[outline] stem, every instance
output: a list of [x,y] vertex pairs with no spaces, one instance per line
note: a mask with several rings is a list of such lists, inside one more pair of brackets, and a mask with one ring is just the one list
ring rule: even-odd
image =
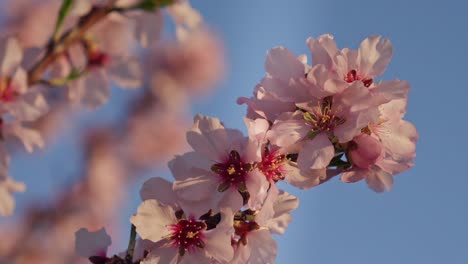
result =
[[130,237],[125,260],[128,262],[126,263],[133,263],[133,257],[136,241],[136,227],[132,224],[131,226]]

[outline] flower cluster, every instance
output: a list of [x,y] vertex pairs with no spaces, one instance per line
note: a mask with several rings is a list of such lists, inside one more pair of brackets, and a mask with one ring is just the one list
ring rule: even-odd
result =
[[377,81],[389,63],[393,49],[389,41],[379,36],[371,36],[363,41],[358,50],[338,49],[331,35],[323,35],[317,39],[309,38],[307,42],[312,54],[313,65],[308,65],[306,56],[296,56],[284,47],[273,48],[268,54],[265,65],[267,74],[256,87],[253,98],[239,98],[238,103],[249,105],[245,121],[248,133],[247,137],[239,130],[227,128],[216,118],[199,115],[195,116],[193,126],[185,136],[192,150],[171,160],[168,165],[175,179],[173,183],[160,178],[151,178],[141,188],[142,203],[131,220],[142,240],[137,244],[137,251],[144,252],[136,258],[145,264],[168,263],[274,263],[278,248],[271,234],[283,234],[291,220],[290,212],[298,207],[298,199],[278,188],[278,182],[284,181],[301,189],[308,189],[323,183],[340,174],[343,182],[356,182],[365,179],[370,188],[377,192],[391,189],[394,175],[412,167],[418,134],[414,126],[404,119],[409,83],[401,80]]

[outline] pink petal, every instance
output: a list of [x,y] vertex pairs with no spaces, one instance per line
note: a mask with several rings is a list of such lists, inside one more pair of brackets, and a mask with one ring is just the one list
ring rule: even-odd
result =
[[222,199],[219,201],[218,208],[223,209],[229,209],[233,211],[236,211],[243,207],[243,200],[241,194],[234,188],[229,188],[229,189],[222,193]]
[[294,113],[284,113],[276,120],[271,129],[267,134],[267,136],[271,143],[274,145],[282,147],[286,147],[294,144],[305,137],[310,129],[307,124],[302,115],[302,112],[298,111]]
[[203,175],[211,175],[209,170],[214,161],[206,158],[196,152],[189,152],[179,156],[177,156],[168,163],[168,167],[169,167],[174,178],[179,181],[182,181],[191,177]]
[[335,57],[338,52],[337,48],[332,35],[326,34],[321,36],[316,40],[311,37],[307,39],[307,43],[312,55],[312,59],[313,65],[324,64],[328,69],[332,69],[334,66],[333,62]]
[[270,50],[267,55],[265,65],[266,72],[270,75],[276,78],[287,81],[292,78],[304,78],[305,69],[304,64],[299,60],[296,57],[291,51],[286,48],[282,47],[277,47]]
[[391,81],[387,81],[380,84],[371,89],[371,93],[375,96],[380,96],[384,97],[387,101],[394,100],[402,99],[406,98],[408,93],[410,89],[410,85],[407,81],[393,80]]
[[233,213],[229,210],[225,211],[223,210],[221,214],[221,222],[213,229],[204,232],[205,240],[205,249],[207,254],[213,258],[221,263],[225,263],[229,261],[233,258],[234,251],[231,245],[231,238],[234,233],[233,224]]
[[248,177],[246,181],[246,187],[250,194],[250,199],[249,197],[248,205],[250,209],[255,210],[261,208],[266,196],[268,190],[270,186],[270,184],[262,173],[256,170],[248,173]]
[[375,164],[377,160],[381,157],[383,148],[381,142],[375,138],[367,134],[362,133],[353,139],[353,141],[357,146],[349,151],[349,152],[352,163],[360,168],[366,169]]
[[306,171],[311,170],[322,169],[326,168],[329,164],[334,155],[334,149],[333,145],[325,134],[321,133],[311,140],[306,141],[299,153],[297,162],[299,167],[301,171]]
[[322,179],[326,178],[326,169],[309,170],[301,172],[297,167],[297,165],[291,165],[287,164],[289,165],[285,165],[285,169],[286,177],[287,182],[294,186],[304,190],[309,189],[313,187],[318,185]]
[[358,53],[359,71],[365,76],[369,78],[375,77],[381,75],[385,70],[391,59],[393,51],[392,45],[389,40],[380,36],[372,36],[365,39],[361,44],[359,48]]
[[176,192],[178,196],[185,200],[192,201],[198,201],[205,200],[217,193],[217,188],[219,183],[217,179],[212,175],[207,176],[202,174],[201,176],[197,176],[188,178],[182,181],[175,181],[173,185],[174,192]]
[[243,138],[242,132],[232,129],[225,129],[219,119],[200,115],[194,117],[194,126],[187,134],[187,140],[188,142],[196,152],[200,153],[209,159],[214,161],[218,161],[231,151],[236,145],[240,143]]
[[344,172],[341,177],[341,180],[346,183],[354,183],[360,181],[364,179],[368,176],[368,172],[369,173],[367,169],[352,169],[354,170]]
[[373,166],[373,173],[371,173],[367,176],[366,181],[369,187],[376,192],[382,192],[386,190],[389,191],[391,190],[393,183],[393,177],[390,173],[386,172],[379,168],[379,167],[375,166],[374,168]]
[[247,246],[252,248],[251,254],[247,263],[275,263],[276,256],[278,250],[276,242],[273,238],[271,234],[268,230],[258,230],[250,233],[247,237]]

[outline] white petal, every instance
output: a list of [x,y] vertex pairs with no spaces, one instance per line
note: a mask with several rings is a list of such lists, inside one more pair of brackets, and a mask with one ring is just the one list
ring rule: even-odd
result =
[[234,188],[230,188],[224,192],[222,198],[219,202],[218,208],[223,209],[230,209],[234,211],[236,211],[240,209],[243,205],[243,200],[241,194]]
[[132,216],[130,220],[133,225],[135,225],[137,233],[139,234],[142,239],[146,239],[155,242],[157,242],[163,239],[170,234],[168,227],[170,225],[177,223],[177,219],[175,217],[175,213],[172,207],[161,204],[158,200],[146,200],[138,207],[137,214]]
[[234,251],[231,245],[231,238],[234,232],[233,225],[233,215],[231,211],[227,210],[223,210],[221,213],[221,222],[213,229],[204,232],[205,238],[205,248],[207,254],[212,257],[216,260],[222,262],[220,263],[225,263],[229,261],[233,258]]
[[293,163],[284,165],[284,168],[287,182],[294,186],[304,190],[309,189],[320,184],[320,180],[326,178],[326,169],[309,170],[305,171],[301,171],[297,168],[297,164],[292,164]]
[[304,138],[309,130],[310,129],[303,117],[302,117],[302,112],[298,111],[294,113],[285,113],[280,116],[275,122],[271,129],[267,134],[267,136],[271,143],[274,145],[282,147],[287,147],[296,143]]

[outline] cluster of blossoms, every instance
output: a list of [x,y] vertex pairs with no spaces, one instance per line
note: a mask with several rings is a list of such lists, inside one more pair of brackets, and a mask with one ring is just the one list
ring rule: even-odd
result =
[[[240,130],[227,128],[216,118],[198,115],[194,119],[194,125],[185,136],[193,150],[171,160],[168,165],[176,181],[172,183],[160,178],[152,178],[143,185],[141,192],[142,203],[131,220],[141,240],[137,244],[136,260],[146,264],[167,263],[274,263],[278,248],[271,234],[283,234],[291,220],[290,212],[298,207],[298,199],[278,188],[278,182],[283,181],[302,189],[309,189],[341,174],[341,180],[347,183],[365,180],[371,189],[377,192],[391,189],[394,175],[412,167],[418,135],[414,125],[402,119],[405,113],[409,84],[405,80],[377,81],[389,63],[392,53],[390,41],[379,36],[371,36],[363,41],[358,50],[338,49],[331,35],[323,35],[317,39],[309,38],[307,42],[312,54],[313,65],[308,65],[305,55],[297,57],[285,47],[274,48],[268,53],[265,65],[267,74],[256,87],[252,98],[239,98],[238,103],[249,105],[245,121],[248,135],[244,136]],[[102,240],[103,233],[90,234],[91,240]],[[77,245],[87,244],[86,239],[77,239]],[[105,249],[109,244],[105,243],[94,249]]]

